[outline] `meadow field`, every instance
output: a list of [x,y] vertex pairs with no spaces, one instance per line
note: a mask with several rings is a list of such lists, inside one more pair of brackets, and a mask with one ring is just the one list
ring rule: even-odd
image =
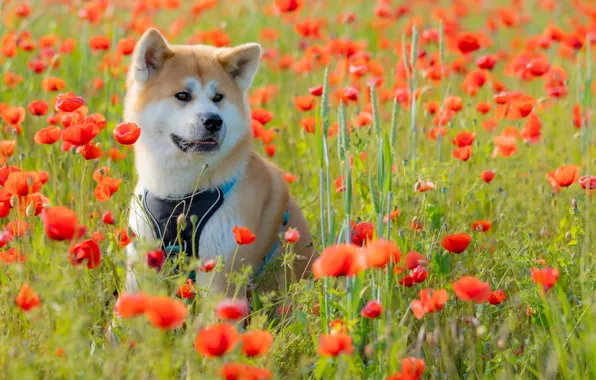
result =
[[[596,3],[589,0],[53,0],[0,0],[0,378],[9,379],[450,379],[596,379],[596,136],[594,129],[596,46]],[[128,227],[128,207],[136,183],[132,147],[143,127],[126,124],[122,114],[129,57],[144,30],[155,26],[173,43],[228,46],[257,41],[263,48],[260,68],[249,94],[255,150],[284,169],[287,184],[308,219],[319,255],[312,265],[313,276],[275,292],[254,288],[249,301],[243,293],[230,300],[187,282],[187,275],[171,275],[172,262],[163,262],[158,243],[139,240]],[[133,243],[146,259],[141,267],[142,293],[129,295],[124,288],[127,245]],[[284,256],[269,269],[290,272],[295,232],[282,235]],[[187,266],[207,273],[221,270],[221,261],[198,259]],[[233,286],[245,285],[253,274],[250,268],[228,276]]]

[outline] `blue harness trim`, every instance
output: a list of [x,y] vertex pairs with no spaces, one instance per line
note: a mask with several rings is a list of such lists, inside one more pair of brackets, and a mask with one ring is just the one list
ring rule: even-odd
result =
[[[259,277],[261,273],[262,273],[266,266],[271,260],[279,245],[280,244],[276,241],[272,248],[265,258],[264,257],[263,262],[255,273],[254,278]],[[280,226],[280,230],[285,226],[286,226],[289,221],[289,215],[288,210],[284,211],[283,222],[282,226]]]

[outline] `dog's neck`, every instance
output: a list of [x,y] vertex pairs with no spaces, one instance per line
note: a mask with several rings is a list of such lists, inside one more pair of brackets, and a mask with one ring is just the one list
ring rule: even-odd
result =
[[186,196],[196,191],[201,190],[220,187],[233,181],[239,181],[242,177],[248,164],[252,149],[252,145],[248,139],[239,143],[225,155],[203,156],[197,156],[189,155],[180,159],[172,159],[164,160],[158,157],[139,141],[135,146],[135,163],[139,181],[143,187],[159,197],[168,197],[173,198]]

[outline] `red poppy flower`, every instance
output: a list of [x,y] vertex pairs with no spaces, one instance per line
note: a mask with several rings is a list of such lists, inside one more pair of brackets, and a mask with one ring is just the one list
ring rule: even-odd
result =
[[479,57],[475,62],[478,67],[478,68],[486,70],[492,70],[497,62],[497,58],[493,55],[486,55]]
[[469,276],[464,276],[458,281],[452,283],[452,287],[457,297],[463,301],[472,301],[479,304],[483,303],[487,300],[490,293],[490,285],[481,281],[475,277]]
[[300,235],[299,231],[295,228],[291,228],[284,232],[284,241],[289,244],[294,244],[300,239]]
[[[26,262],[27,258],[25,254],[21,253],[18,248],[11,248],[4,252],[0,252],[0,263],[6,264],[17,263],[22,263]],[[12,233],[7,231],[3,233],[4,235],[8,234],[8,235],[12,236]]]
[[34,136],[34,141],[38,144],[42,145],[43,144],[52,144],[60,140],[62,131],[60,127],[53,126],[49,126],[36,132]]
[[106,224],[113,225],[114,223],[114,218],[111,211],[106,211],[102,216],[102,221]]
[[239,300],[229,299],[225,299],[216,304],[216,313],[217,317],[223,320],[236,320],[241,319],[247,316],[249,311],[248,306],[247,300],[243,299]]
[[558,185],[558,186],[563,187],[567,187],[571,185],[579,180],[579,167],[575,165],[565,165],[558,168],[554,173],[554,179]]
[[493,305],[497,305],[501,303],[507,298],[504,292],[500,289],[497,289],[499,290],[490,293],[488,297],[488,302]]
[[69,92],[65,94],[58,94],[55,105],[55,110],[58,111],[69,112],[73,112],[83,106],[86,103],[82,97],[78,96],[72,92]]
[[[319,263],[322,275],[333,277],[348,276],[353,276],[366,268],[366,258],[361,252],[359,248],[353,245],[342,244],[334,246],[331,246],[325,249],[317,260]],[[313,271],[315,270],[313,262]]]
[[129,229],[116,229],[114,233],[115,236],[117,240],[118,245],[122,248],[124,248],[130,244],[135,237],[136,237],[134,233],[133,233],[129,235],[128,230]]
[[309,93],[314,96],[321,96],[323,92],[323,86],[321,85],[317,86],[314,87],[310,88],[309,89]]
[[486,220],[480,220],[473,223],[472,224],[472,229],[475,231],[485,232],[489,231],[492,227],[492,223],[490,221]]
[[14,236],[10,233],[7,231],[4,231],[0,232],[0,248],[4,248],[7,244],[13,240],[14,240]]
[[105,51],[109,49],[110,47],[110,39],[106,36],[92,36],[89,40],[89,44],[90,48],[94,51]]
[[476,110],[483,115],[489,113],[492,107],[489,102],[481,102],[477,104]]
[[165,261],[166,256],[164,251],[160,249],[156,249],[158,250],[150,251],[147,255],[147,265],[151,268],[155,269],[158,271],[160,271]]
[[89,143],[83,146],[80,146],[75,150],[79,153],[87,160],[91,160],[101,158],[103,155],[103,151],[97,145],[92,142]]
[[471,236],[465,233],[458,233],[460,234],[455,234],[447,236],[442,240],[442,245],[448,252],[459,254],[465,251],[471,241]]
[[73,125],[62,131],[61,137],[63,141],[78,147],[88,144],[93,138],[95,138],[100,131],[99,127],[93,123],[82,123]]
[[429,263],[426,257],[416,251],[409,251],[405,256],[405,263],[406,269],[411,270],[416,268],[419,266],[425,266]]
[[141,133],[141,129],[134,123],[121,123],[116,126],[113,132],[113,134],[118,143],[125,145],[131,145],[135,143],[138,139]]
[[101,259],[101,255],[100,248],[94,240],[89,239],[79,243],[74,244],[70,247],[69,252],[69,260],[72,265],[79,265],[86,261],[87,263],[86,265],[88,269],[93,269],[100,265]]
[[383,309],[381,304],[379,301],[375,300],[370,300],[366,305],[361,311],[361,313],[362,317],[372,319],[378,318],[381,314]]
[[119,295],[119,296],[115,306],[115,310],[116,314],[123,318],[129,318],[144,314],[148,307],[149,297],[143,293],[139,293],[131,294],[127,293],[123,293]]
[[401,260],[401,252],[397,245],[392,242],[380,239],[381,240],[376,240],[368,244],[364,250],[368,266],[371,267],[381,268],[386,266],[391,259],[395,264]]
[[411,305],[412,312],[417,319],[422,319],[426,313],[431,313],[436,312],[442,310],[449,297],[447,291],[444,289],[435,290],[428,288],[420,291],[418,300],[414,300]]
[[234,232],[235,239],[238,245],[245,245],[252,244],[256,239],[256,235],[255,235],[246,227],[241,227],[235,226],[233,229],[233,234]]
[[425,370],[425,363],[423,359],[411,357],[402,360],[402,369],[400,372],[387,377],[385,380],[420,380]]
[[178,296],[185,299],[191,299],[195,297],[194,284],[193,280],[191,279],[187,279],[187,282],[179,287],[177,293]]
[[426,192],[434,189],[435,188],[435,184],[434,183],[429,181],[420,180],[416,182],[414,186],[414,190],[417,192]]
[[242,351],[247,357],[251,357],[260,356],[266,354],[273,342],[273,338],[272,334],[266,331],[262,330],[258,330],[254,331],[248,332],[241,336],[242,344]]
[[77,216],[75,212],[66,207],[59,206],[46,209],[42,218],[44,225],[45,234],[49,239],[61,241],[66,240],[71,240],[74,236],[78,225],[77,222]]
[[493,171],[484,171],[481,173],[481,177],[484,182],[489,183],[493,180],[495,176],[495,172]]
[[596,189],[596,177],[594,176],[582,176],[579,181],[580,187],[585,190],[591,190]]
[[29,229],[29,224],[23,220],[17,219],[10,221],[6,226],[7,231],[9,231],[12,235],[20,237],[24,236]]
[[471,32],[460,32],[457,36],[456,44],[459,51],[464,54],[467,54],[477,50],[481,47],[480,41],[477,35]]
[[452,153],[453,157],[465,162],[469,159],[472,153],[471,147],[469,146],[465,146],[460,148],[455,149]]
[[310,95],[305,95],[307,96],[298,96],[294,98],[294,103],[296,108],[300,111],[308,111],[312,109],[314,105],[314,97]]
[[122,181],[121,179],[114,179],[107,177],[103,177],[99,182],[94,190],[94,194],[95,198],[99,201],[104,202],[110,199],[113,194],[117,192]]
[[452,141],[453,144],[460,148],[472,145],[475,139],[476,135],[477,134],[472,132],[466,131],[462,131],[461,133],[460,131]]
[[118,43],[117,48],[118,53],[119,53],[126,56],[132,54],[134,50],[134,48],[136,44],[136,39],[133,37],[128,37],[130,38],[125,38],[121,39]]
[[151,325],[163,329],[174,329],[181,325],[184,321],[188,312],[186,305],[182,301],[175,299],[171,299],[167,297],[153,297],[148,300],[147,308],[145,313]]
[[554,286],[554,285],[558,280],[560,276],[560,273],[558,269],[556,269],[545,267],[547,268],[536,269],[538,268],[532,268],[531,271],[532,280],[537,284],[542,286],[545,292],[547,291]]
[[262,108],[253,108],[251,112],[251,118],[259,122],[263,126],[273,119],[274,115],[273,113],[266,110]]
[[252,367],[248,365],[239,363],[227,363],[221,368],[220,373],[221,378],[225,380],[264,380],[271,379],[273,376],[272,372],[265,368],[256,367]]
[[361,246],[372,239],[374,235],[374,224],[367,222],[360,222],[355,224],[352,228],[351,235],[351,243],[355,245]]
[[24,284],[21,288],[15,300],[16,305],[20,308],[25,311],[30,311],[31,309],[39,307],[41,303],[40,299],[38,295],[28,284]]
[[28,108],[28,109],[32,115],[37,116],[42,116],[48,113],[49,108],[46,102],[42,100],[37,100],[39,101],[33,101],[29,103]]
[[354,349],[352,342],[352,338],[348,335],[342,332],[338,332],[331,334],[325,334],[321,336],[320,335],[318,351],[321,356],[330,357],[335,357],[342,354],[347,354],[349,355],[353,353]]
[[210,259],[199,265],[198,269],[202,272],[206,273],[210,272],[215,268],[217,263],[216,260]]
[[194,343],[195,350],[200,354],[209,358],[220,357],[233,349],[237,344],[239,339],[238,332],[230,325],[226,323],[214,325],[201,329],[198,333]]
[[550,69],[550,65],[547,58],[542,56],[533,59],[527,64],[526,69],[530,74],[536,77],[540,77],[547,73]]
[[12,195],[21,196],[26,196],[26,195],[39,192],[41,189],[42,184],[38,173],[33,171],[27,172],[13,171],[8,175],[7,179],[4,184],[4,188],[8,194]]

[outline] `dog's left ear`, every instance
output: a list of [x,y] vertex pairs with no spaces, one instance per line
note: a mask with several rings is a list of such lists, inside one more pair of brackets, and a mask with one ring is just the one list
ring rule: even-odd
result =
[[221,49],[217,56],[220,63],[223,67],[242,90],[248,89],[251,85],[259,65],[261,53],[261,48],[259,44],[255,43],[248,43],[232,48],[227,48]]

